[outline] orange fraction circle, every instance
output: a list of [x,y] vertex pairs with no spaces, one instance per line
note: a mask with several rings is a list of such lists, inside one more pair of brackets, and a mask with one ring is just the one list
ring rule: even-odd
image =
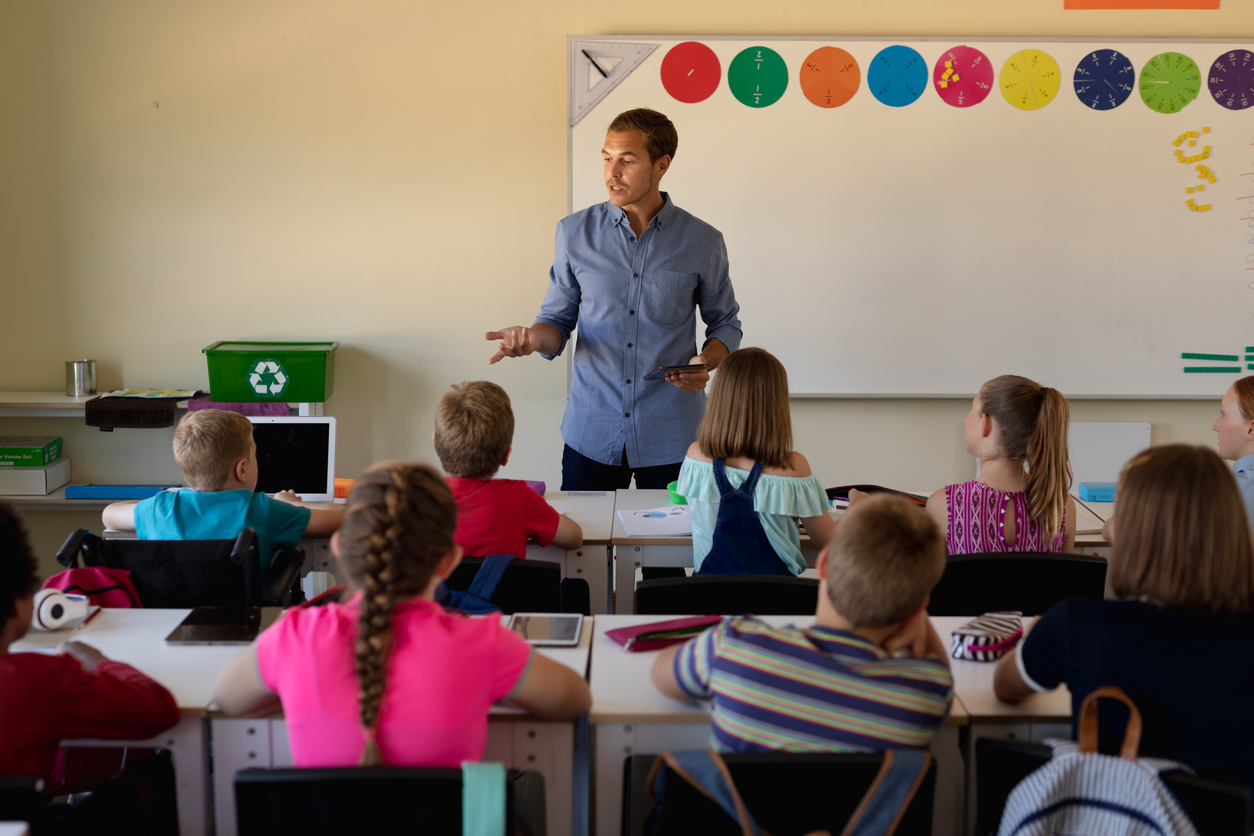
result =
[[860,87],[861,71],[856,61],[850,53],[843,49],[829,46],[817,49],[807,57],[800,71],[800,85],[806,98],[815,105],[826,108],[838,107],[849,101]]

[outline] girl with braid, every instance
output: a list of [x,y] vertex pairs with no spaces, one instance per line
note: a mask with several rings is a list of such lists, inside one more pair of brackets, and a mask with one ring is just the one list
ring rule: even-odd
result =
[[223,669],[215,688],[216,703],[228,714],[266,713],[283,708],[295,766],[375,765],[452,766],[482,757],[487,735],[487,711],[493,703],[506,700],[544,719],[572,719],[587,711],[591,700],[587,685],[577,673],[537,653],[495,618],[472,618],[447,612],[432,599],[438,582],[448,577],[462,557],[454,541],[457,505],[441,476],[425,465],[389,463],[375,465],[353,485],[341,527],[330,543],[356,593],[346,603],[291,610]]

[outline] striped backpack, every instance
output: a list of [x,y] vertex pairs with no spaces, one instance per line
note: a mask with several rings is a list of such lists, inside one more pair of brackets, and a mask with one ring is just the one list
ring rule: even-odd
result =
[[[1008,798],[1000,825],[999,836],[1047,836],[1051,834],[1117,834],[1124,836],[1195,836],[1199,833],[1159,774],[1174,770],[1193,771],[1179,762],[1137,757],[1143,723],[1134,702],[1120,689],[1106,686],[1087,695],[1080,710],[1079,742],[1049,740],[1055,751],[1050,761],[1018,784]],[[1098,753],[1097,699],[1105,697],[1118,700],[1128,705],[1129,717],[1119,757]]]

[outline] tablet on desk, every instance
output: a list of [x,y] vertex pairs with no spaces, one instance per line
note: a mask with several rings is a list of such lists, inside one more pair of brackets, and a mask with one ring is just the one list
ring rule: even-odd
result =
[[184,645],[247,645],[252,643],[260,632],[275,622],[282,613],[281,607],[196,607],[165,639],[165,643]]
[[531,644],[541,646],[558,646],[573,647],[579,644],[583,618],[582,614],[561,614],[517,613],[510,617],[508,626]]

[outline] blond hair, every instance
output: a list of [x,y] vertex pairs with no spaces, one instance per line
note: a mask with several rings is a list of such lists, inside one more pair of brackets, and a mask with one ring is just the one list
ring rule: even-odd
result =
[[677,132],[672,122],[664,115],[659,112],[645,108],[641,108],[623,112],[617,115],[608,127],[607,132],[612,133],[633,131],[641,133],[644,139],[645,148],[650,157],[650,163],[655,162],[663,156],[675,157],[678,140]]
[[1244,420],[1249,421],[1254,420],[1254,374],[1237,380],[1231,387],[1236,395],[1239,409]]
[[486,381],[472,381],[454,385],[441,399],[436,410],[434,445],[445,473],[451,476],[487,480],[498,470],[512,444],[514,418],[508,394],[499,385]]
[[991,417],[996,424],[997,442],[1006,456],[1027,465],[1026,494],[1032,516],[1042,524],[1050,540],[1062,529],[1066,500],[1072,477],[1068,452],[1069,402],[1058,390],[1043,386],[1027,378],[1014,375],[1003,375],[989,381],[982,387],[979,397],[981,412]]
[[1254,610],[1254,543],[1247,514],[1232,473],[1216,453],[1204,447],[1169,445],[1144,451],[1125,465],[1118,488],[1118,526],[1108,572],[1111,589],[1119,597],[1144,597],[1165,606],[1215,614],[1240,615]]
[[246,417],[237,413],[213,409],[205,409],[189,413],[181,419],[175,431],[173,441],[174,456],[187,485],[196,491],[211,492],[222,490],[230,479],[237,461],[250,457],[253,440],[253,425]]
[[786,468],[791,466],[792,434],[786,369],[774,356],[761,348],[749,347],[730,352],[721,362],[713,382],[707,408],[698,432],[698,444],[703,453],[713,459],[746,457],[767,467]]
[[421,464],[384,463],[375,465],[353,483],[340,530],[340,562],[354,585],[362,591],[355,651],[355,669],[359,693],[359,720],[366,738],[359,765],[379,765],[383,760],[375,738],[384,691],[392,636],[391,618],[396,602],[424,592],[442,558],[453,548],[457,506],[447,486],[436,470]]
[[944,535],[933,519],[922,509],[903,498],[879,493],[861,501],[847,512],[833,532],[828,548],[826,582],[829,599],[836,610],[856,627],[880,628],[894,625],[907,617],[919,606],[941,578],[946,564]]

